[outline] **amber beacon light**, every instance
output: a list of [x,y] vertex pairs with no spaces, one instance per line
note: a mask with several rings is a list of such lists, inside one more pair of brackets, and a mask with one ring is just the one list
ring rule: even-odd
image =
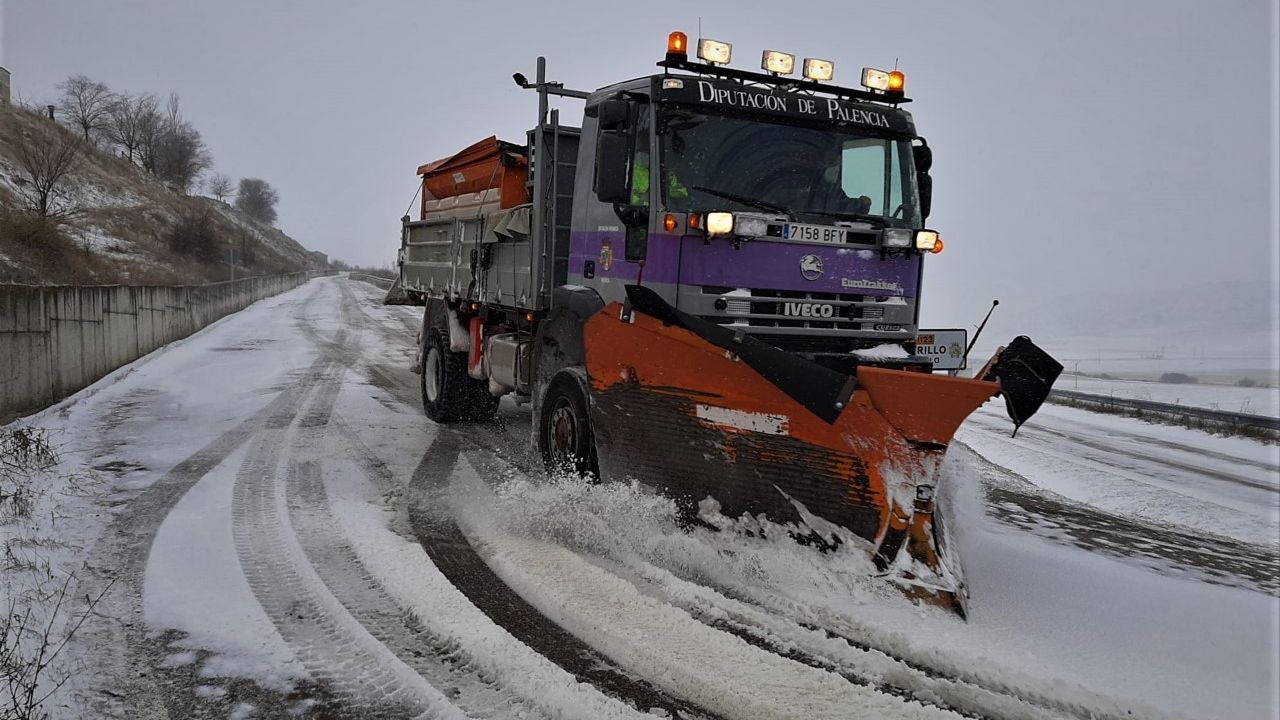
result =
[[680,31],[673,31],[668,35],[667,50],[667,55],[676,55],[687,58],[688,39],[686,34]]

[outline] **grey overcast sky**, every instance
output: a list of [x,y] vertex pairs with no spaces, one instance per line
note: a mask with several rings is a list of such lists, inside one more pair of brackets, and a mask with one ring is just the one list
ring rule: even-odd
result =
[[45,102],[65,76],[83,72],[121,91],[180,92],[188,118],[204,133],[220,173],[265,178],[280,190],[280,226],[307,246],[354,263],[387,265],[398,244],[398,223],[416,189],[415,167],[491,134],[518,141],[535,117],[534,96],[513,86],[511,72],[532,74],[536,55],[546,55],[552,77],[584,90],[653,71],[670,29],[687,31],[735,43],[735,65],[751,67],[765,47],[836,60],[838,81],[854,85],[862,65],[903,68],[918,128],[935,150],[935,203],[930,223],[947,239],[947,250],[927,263],[926,316],[936,322],[972,324],[992,296],[1026,305],[1068,295],[1191,288],[1213,281],[1273,285],[1276,263],[1276,3],[1265,0],[1159,0],[807,2],[464,2],[313,0],[4,0],[0,56],[22,98]]

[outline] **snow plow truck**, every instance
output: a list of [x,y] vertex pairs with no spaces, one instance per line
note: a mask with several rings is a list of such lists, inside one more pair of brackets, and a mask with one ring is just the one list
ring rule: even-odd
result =
[[[514,81],[537,95],[537,121],[521,144],[487,138],[449,157],[419,167],[421,203],[418,219],[403,218],[398,279],[387,301],[425,306],[418,361],[424,410],[439,423],[490,419],[506,393],[532,404],[535,442],[547,465],[598,478],[635,478],[675,498],[693,519],[707,514],[773,523],[805,542],[862,548],[886,577],[909,594],[963,611],[966,594],[958,560],[948,543],[937,484],[942,459],[957,427],[986,400],[1002,394],[1015,429],[1039,408],[1062,367],[1024,336],[1007,344],[970,379],[955,375],[968,350],[966,337],[947,345],[918,327],[924,262],[943,247],[939,233],[929,228],[931,150],[905,109],[904,73],[864,67],[859,88],[835,85],[833,62],[765,50],[760,71],[734,68],[730,44],[699,38],[692,60],[687,35],[674,32],[656,73],[585,93],[548,80],[542,57],[533,82],[516,72]],[[583,100],[580,125],[562,123],[558,103]]]

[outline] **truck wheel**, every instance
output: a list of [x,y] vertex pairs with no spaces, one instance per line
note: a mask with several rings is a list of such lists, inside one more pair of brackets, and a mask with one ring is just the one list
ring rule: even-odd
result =
[[579,383],[569,376],[561,373],[552,380],[542,400],[539,422],[539,445],[544,462],[549,472],[569,472],[595,479],[599,474],[598,462],[586,399]]
[[428,331],[423,354],[421,385],[423,405],[427,415],[436,422],[445,423],[470,420],[489,420],[495,413],[501,398],[489,394],[486,382],[476,380],[467,374],[467,353],[451,352],[446,336],[438,329],[434,328]]

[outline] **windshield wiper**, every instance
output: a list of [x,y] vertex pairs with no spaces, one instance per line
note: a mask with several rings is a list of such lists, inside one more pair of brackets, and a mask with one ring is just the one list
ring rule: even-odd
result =
[[764,201],[713,188],[702,186],[692,186],[691,189],[714,195],[719,197],[763,210],[775,212],[790,216],[790,211],[785,207]]
[[890,225],[889,219],[879,215],[874,215],[830,210],[810,209],[795,212],[797,216],[807,214],[821,215],[843,220],[858,220],[872,223],[882,228]]

